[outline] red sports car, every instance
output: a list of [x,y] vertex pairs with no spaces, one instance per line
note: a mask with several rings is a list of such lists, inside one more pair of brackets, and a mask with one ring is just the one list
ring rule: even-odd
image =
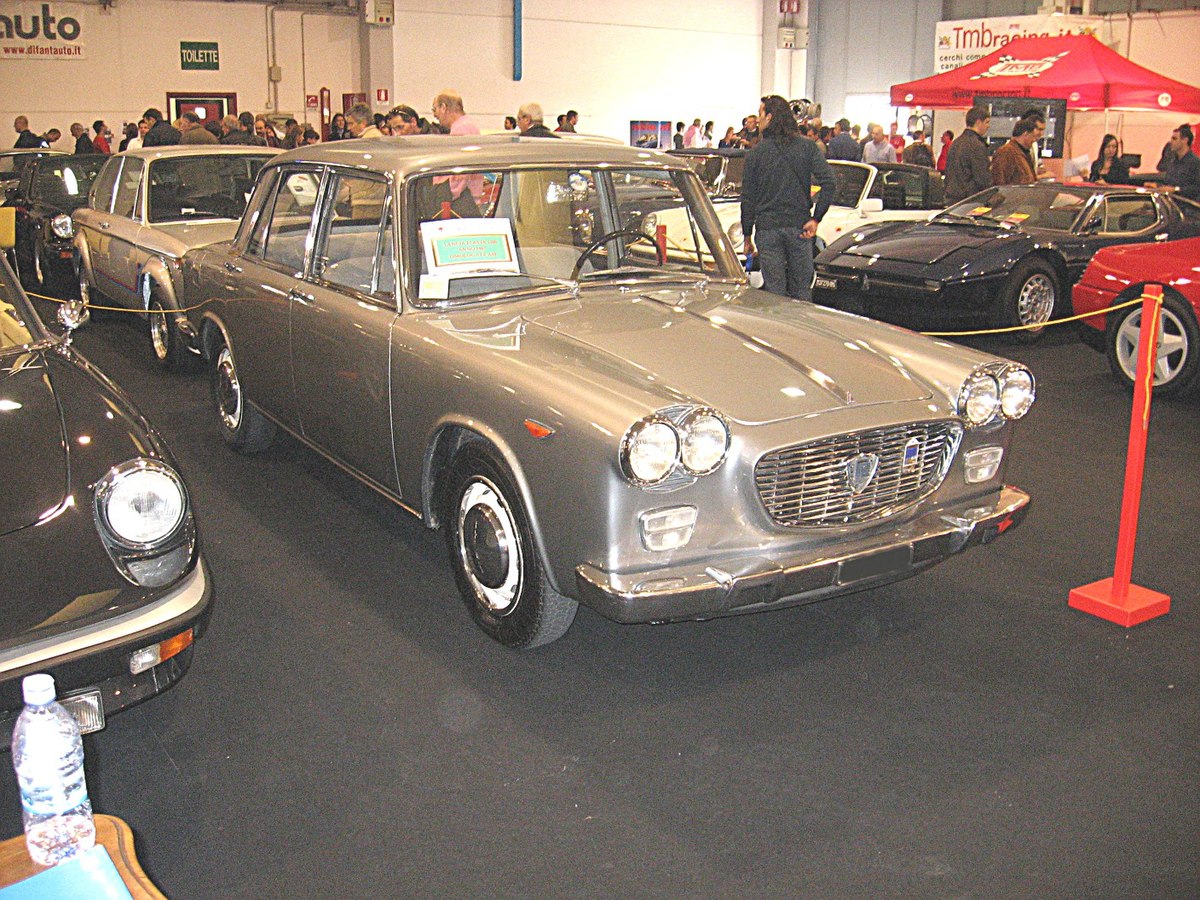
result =
[[[1200,238],[1191,238],[1164,243],[1114,246],[1097,252],[1073,291],[1073,306],[1077,315],[1105,308],[1140,296],[1147,284],[1161,284],[1165,290],[1155,362],[1154,395],[1163,397],[1183,394],[1200,383]],[[1107,354],[1114,375],[1132,388],[1137,362],[1141,307],[1136,305],[1105,315],[1099,315],[1082,320],[1080,331],[1084,342]]]

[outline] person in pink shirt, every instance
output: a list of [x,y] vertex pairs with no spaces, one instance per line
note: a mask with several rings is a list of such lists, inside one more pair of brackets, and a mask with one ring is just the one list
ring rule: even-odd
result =
[[[462,97],[456,92],[447,90],[435,96],[432,103],[432,112],[441,126],[448,127],[450,135],[476,135],[482,132],[472,119],[465,114]],[[477,205],[482,201],[484,182],[483,175],[455,175],[448,178],[452,198],[459,198],[464,188],[468,188]],[[442,179],[436,178],[435,184]]]

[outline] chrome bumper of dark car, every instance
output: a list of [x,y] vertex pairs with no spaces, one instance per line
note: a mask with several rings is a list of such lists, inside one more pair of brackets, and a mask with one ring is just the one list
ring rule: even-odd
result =
[[720,617],[812,602],[904,579],[968,547],[989,542],[1022,521],[1031,498],[1024,491],[1006,486],[990,498],[971,502],[960,509],[940,510],[908,523],[872,543],[870,548],[839,555],[836,547],[792,559],[755,556],[716,561],[706,566],[667,567],[630,575],[607,573],[586,563],[575,570],[578,599],[606,617],[622,623],[662,622]]

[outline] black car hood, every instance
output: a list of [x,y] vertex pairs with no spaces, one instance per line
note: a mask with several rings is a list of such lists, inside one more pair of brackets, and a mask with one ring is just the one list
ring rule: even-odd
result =
[[1006,240],[1018,232],[1002,228],[984,225],[954,224],[931,222],[896,222],[887,224],[871,232],[863,241],[855,242],[850,235],[842,241],[839,247],[843,255],[909,263],[927,266],[937,264],[956,251],[978,251],[998,241]]
[[55,512],[69,494],[67,457],[61,412],[44,353],[27,353],[7,361],[0,373],[0,455],[5,462],[4,495],[0,503],[0,536],[33,524]]

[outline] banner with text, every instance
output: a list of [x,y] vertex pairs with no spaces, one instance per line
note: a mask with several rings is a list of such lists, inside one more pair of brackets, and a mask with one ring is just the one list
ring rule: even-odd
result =
[[945,21],[936,24],[934,74],[941,74],[982,58],[1016,38],[1027,37],[1053,37],[1070,34],[1089,34],[1106,43],[1112,40],[1111,25],[1104,17],[1073,15],[1026,16],[1000,17]]
[[24,2],[0,1],[0,60],[64,60],[85,58],[85,42],[91,21],[91,10],[88,5],[80,3]]

